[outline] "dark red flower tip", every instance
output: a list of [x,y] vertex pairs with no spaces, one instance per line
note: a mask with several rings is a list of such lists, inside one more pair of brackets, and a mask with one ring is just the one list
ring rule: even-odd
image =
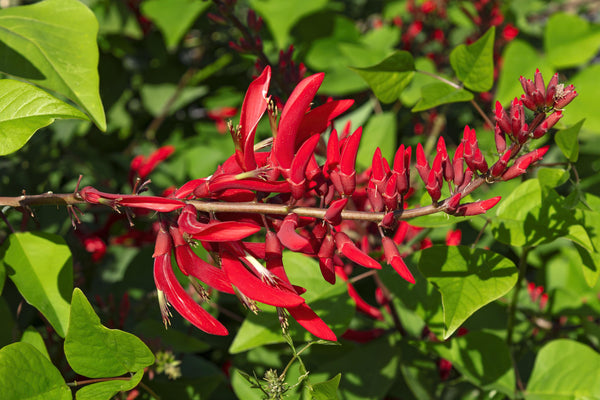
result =
[[460,244],[462,236],[462,232],[459,228],[455,230],[450,230],[447,232],[445,241],[447,246],[456,246]]
[[347,110],[354,104],[354,100],[348,99],[338,100],[330,101],[311,110],[302,119],[297,135],[295,144],[296,148],[299,148],[301,144],[311,136],[315,134],[320,134],[326,130],[332,120]]
[[375,260],[366,254],[357,247],[354,243],[345,233],[341,232],[337,232],[335,235],[335,241],[337,249],[344,256],[360,265],[368,268],[381,269],[381,265]]
[[195,302],[179,283],[171,267],[171,255],[168,253],[156,257],[154,263],[154,277],[156,286],[158,290],[159,300],[164,321],[166,326],[170,314],[167,307],[169,302],[185,319],[204,332],[215,335],[228,335],[227,329],[209,313],[203,308]]
[[419,175],[424,183],[427,183],[428,178],[430,170],[430,167],[425,155],[424,150],[420,142],[419,144],[418,142],[416,152],[416,168]]
[[330,341],[336,341],[337,337],[334,333],[320,317],[305,303],[292,307],[286,307],[286,309],[295,320],[308,331],[319,338]]
[[222,267],[230,282],[244,295],[253,300],[266,304],[282,307],[287,307],[296,306],[304,303],[304,299],[296,294],[265,282],[247,269],[237,256],[225,250],[220,253]]
[[346,195],[353,195],[356,185],[356,171],[355,169],[356,159],[360,142],[362,135],[362,128],[358,128],[345,142],[341,155],[339,173],[341,184],[343,191],[342,193]]
[[544,146],[544,147],[537,149],[522,156],[516,159],[512,166],[507,169],[502,175],[502,180],[509,180],[521,175],[526,172],[527,168],[533,163],[542,159],[548,150],[550,146]]
[[360,330],[348,329],[342,334],[342,338],[348,340],[359,343],[367,343],[381,336],[385,333],[385,329],[381,328],[373,328],[375,329],[364,330]]
[[315,134],[304,142],[300,147],[292,162],[290,169],[288,180],[290,184],[291,192],[295,199],[301,199],[306,193],[306,168],[313,155],[315,149],[320,138],[320,135]]

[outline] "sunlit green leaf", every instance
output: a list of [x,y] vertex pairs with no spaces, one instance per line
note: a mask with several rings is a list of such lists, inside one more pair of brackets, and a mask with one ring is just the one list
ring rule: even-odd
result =
[[591,60],[597,53],[600,48],[600,25],[596,24],[591,24],[585,19],[576,15],[558,12],[551,15],[547,22],[544,37],[544,47],[549,61],[558,68],[574,67],[585,63]]
[[114,329],[109,329],[101,325],[100,320],[80,289],[76,288],[73,293],[69,326],[65,340],[64,349],[67,360],[75,372],[91,378],[117,376],[130,372],[137,372],[150,365],[154,362],[154,355],[142,341],[132,334]]
[[329,380],[322,382],[316,383],[312,385],[313,389],[312,395],[315,400],[338,400],[337,391],[341,377],[341,373],[338,374]]
[[73,275],[71,253],[63,238],[52,234],[24,232],[11,234],[5,244],[4,264],[8,271],[8,275],[26,301],[38,309],[48,320],[61,337],[65,335],[69,318],[70,300],[73,283]]
[[592,131],[597,134],[600,133],[600,114],[598,111],[598,106],[596,93],[600,93],[600,79],[597,78],[600,76],[600,65],[596,64],[580,70],[576,75],[568,77],[566,84],[573,84],[579,95],[565,108],[564,117],[559,121],[567,126],[572,126],[577,124],[583,119],[585,119],[582,129]]
[[71,400],[72,396],[70,388],[66,384],[59,370],[41,353],[34,347],[28,343],[22,342],[17,342],[4,347],[0,351],[0,398],[5,399]]
[[479,309],[507,293],[516,284],[518,272],[512,261],[496,253],[480,249],[471,249],[465,246],[434,246],[423,251],[419,263],[419,268],[423,275],[441,292],[445,326],[444,339],[450,337],[454,331],[460,327],[466,319]]
[[413,112],[423,111],[432,108],[445,104],[457,102],[463,102],[473,100],[473,94],[465,89],[456,89],[445,83],[439,82],[435,82],[424,86],[421,89],[421,98],[411,110]]
[[128,391],[136,387],[143,377],[143,370],[140,370],[133,375],[130,380],[110,380],[102,382],[99,382],[84,386],[76,392],[76,400],[109,400],[113,398],[113,396],[122,391]]
[[566,129],[561,130],[556,133],[555,137],[555,141],[558,146],[561,150],[567,159],[572,162],[577,162],[579,155],[579,148],[578,135],[585,120],[581,120],[576,124]]
[[100,130],[106,130],[105,116],[99,93],[99,78],[97,70],[99,55],[96,39],[98,28],[98,23],[93,13],[78,0],[47,0],[31,5],[0,9],[0,71],[19,77],[65,96],[83,108]]
[[51,361],[49,354],[43,339],[41,335],[34,327],[30,326],[23,333],[21,338],[21,342],[25,342],[30,344],[33,346],[42,354],[49,360]]
[[475,42],[469,45],[458,45],[450,54],[450,63],[458,78],[468,89],[479,92],[484,92],[491,89],[493,84],[493,73],[494,69],[493,58],[493,52],[495,32],[495,27],[492,27],[481,37]]
[[406,51],[397,51],[376,65],[365,68],[351,68],[355,71],[367,82],[379,100],[384,103],[390,103],[398,100],[403,89],[409,84],[413,77],[415,68],[412,55]]
[[88,120],[87,116],[77,109],[51,95],[38,87],[20,81],[9,79],[2,79],[0,83],[0,155],[5,155],[18,150],[29,140],[37,130],[50,124],[57,118],[75,118]]
[[583,344],[567,339],[560,339],[549,342],[538,352],[525,395],[526,400],[551,400],[558,399],[571,400],[589,398],[600,398],[600,355],[591,348]]

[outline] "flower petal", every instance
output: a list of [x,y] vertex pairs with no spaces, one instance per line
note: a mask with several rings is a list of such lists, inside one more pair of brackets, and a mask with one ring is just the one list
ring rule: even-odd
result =
[[322,339],[332,341],[337,341],[337,337],[327,325],[306,303],[304,303],[294,307],[287,307],[286,309],[295,320],[308,331],[314,335]]

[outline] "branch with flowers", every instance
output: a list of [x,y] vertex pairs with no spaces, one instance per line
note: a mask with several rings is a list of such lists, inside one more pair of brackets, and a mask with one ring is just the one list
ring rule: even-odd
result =
[[[163,396],[159,374],[176,383],[187,367],[175,354],[209,352],[210,365],[219,365],[238,397],[250,389],[263,398],[280,398],[303,389],[314,398],[335,398],[338,391],[349,397],[415,396],[439,396],[464,384],[485,394],[495,390],[508,398],[535,395],[548,380],[556,380],[559,394],[571,383],[537,367],[566,349],[592,359],[596,354],[567,332],[593,332],[594,315],[568,322],[562,296],[553,277],[542,283],[536,270],[550,251],[584,267],[582,278],[592,289],[597,284],[597,236],[593,230],[600,202],[585,191],[579,171],[577,137],[582,123],[563,128],[578,91],[553,69],[547,82],[535,67],[515,81],[521,93],[511,101],[504,98],[491,102],[500,51],[519,34],[513,23],[506,23],[497,3],[477,2],[474,10],[438,2],[407,2],[404,15],[370,21],[372,35],[390,35],[407,25],[400,41],[371,65],[347,64],[362,92],[353,99],[321,96],[335,90],[336,69],[304,77],[311,58],[291,46],[274,54],[270,47],[291,41],[292,31],[278,20],[275,2],[252,3],[244,20],[235,1],[215,1],[208,16],[233,50],[252,60],[257,73],[245,91],[236,124],[236,108],[226,103],[213,110],[189,108],[189,113],[211,121],[219,146],[202,148],[223,155],[206,174],[189,173],[158,195],[161,171],[178,171],[167,166],[188,149],[161,136],[173,119],[187,126],[183,115],[170,112],[208,76],[219,76],[220,60],[201,69],[209,42],[192,49],[191,62],[159,105],[152,103],[152,89],[141,88],[141,103],[153,111],[146,140],[155,141],[154,149],[121,158],[130,168],[121,190],[98,190],[112,185],[106,180],[91,181],[85,173],[59,193],[43,190],[0,199],[7,233],[3,236],[0,290],[8,276],[22,303],[35,310],[47,333],[26,329],[21,340],[0,348],[0,371],[24,369],[30,376],[47,376],[46,384],[31,388],[9,385],[0,396],[37,395],[55,386],[62,397],[77,387],[77,395],[103,399],[128,390],[130,398]],[[58,118],[89,119],[101,130],[107,128],[96,86],[87,97],[54,79],[46,87],[70,100],[66,103],[40,88],[32,77],[29,82],[0,79],[5,91],[7,121],[20,129],[0,149],[6,155],[22,147],[37,130]],[[131,248],[146,265],[153,259],[153,271],[136,272],[146,285],[126,287],[117,306],[113,296],[85,296],[100,290],[91,277],[101,271],[103,286],[125,281],[126,269],[107,279]],[[41,27],[57,7],[72,7],[68,18],[96,20],[93,12],[75,0],[47,0],[35,5],[0,11],[0,15],[34,16]],[[425,61],[417,56],[448,42],[450,8],[474,20],[479,30],[447,55],[439,50]],[[177,32],[165,26],[160,5],[130,1],[130,11],[146,34],[157,28],[170,47]],[[72,229],[63,236],[26,229],[53,206],[68,210]],[[399,120],[409,113],[416,139],[393,131],[393,146],[374,131],[376,118]],[[87,37],[81,66],[97,82],[97,48]],[[34,67],[51,77],[62,74],[75,81],[78,73],[45,66],[34,54],[24,54]],[[160,312],[164,328],[153,325],[159,318],[149,318],[132,327],[133,309],[142,314]],[[469,110],[470,121],[451,122],[437,113]],[[276,355],[274,365],[252,364],[254,350]],[[534,368],[522,366],[529,345],[541,350]],[[489,332],[483,313],[500,319],[503,334]],[[352,125],[366,105],[374,115],[363,128]],[[352,380],[370,373],[362,364],[383,372],[353,388]],[[59,348],[63,363],[47,356],[46,346]],[[226,349],[210,338],[232,334]],[[186,154],[186,161],[210,165],[209,151],[203,161]],[[342,343],[339,353],[329,353],[323,344]],[[74,242],[83,248],[83,255],[69,251]],[[435,387],[424,388],[423,382],[434,377]],[[12,75],[16,72],[0,62],[0,69]],[[407,93],[416,89],[421,96],[411,100]],[[209,3],[190,13],[199,16]],[[225,126],[231,139],[219,137]],[[566,162],[556,162],[559,148]],[[27,94],[21,106],[17,91]],[[33,359],[39,367],[22,367]],[[18,26],[6,28],[25,35]],[[130,139],[127,152],[138,145]],[[184,318],[172,317],[171,307]],[[503,31],[495,41],[495,27]]]

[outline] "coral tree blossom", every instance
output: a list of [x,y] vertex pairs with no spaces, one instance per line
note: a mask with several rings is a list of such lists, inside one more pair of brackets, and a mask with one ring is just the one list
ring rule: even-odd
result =
[[[170,320],[169,305],[199,329],[211,334],[226,335],[229,330],[204,306],[214,292],[236,295],[249,310],[258,312],[258,302],[276,307],[284,328],[289,315],[318,338],[336,340],[336,335],[305,301],[303,288],[290,281],[283,263],[284,251],[298,252],[317,260],[324,279],[333,285],[338,277],[345,282],[358,310],[375,319],[384,319],[381,310],[362,299],[348,277],[357,265],[375,272],[382,268],[392,268],[410,284],[416,279],[397,246],[415,237],[419,230],[400,220],[409,215],[443,212],[459,216],[470,216],[484,213],[500,201],[499,197],[464,203],[462,199],[483,183],[516,178],[545,155],[546,147],[520,154],[525,145],[545,134],[562,116],[561,109],[577,95],[572,86],[561,86],[555,74],[546,87],[538,70],[533,81],[521,79],[525,94],[521,99],[514,99],[508,112],[498,103],[495,110],[495,139],[498,159],[491,163],[480,147],[475,130],[467,126],[453,155],[449,154],[444,138],[439,137],[434,156],[428,158],[420,143],[416,148],[416,176],[410,177],[412,147],[400,145],[392,160],[387,160],[377,148],[369,171],[357,173],[355,166],[362,135],[362,128],[351,131],[349,123],[339,134],[330,122],[353,105],[353,100],[330,100],[316,107],[311,106],[325,75],[315,74],[300,81],[282,107],[280,115],[269,95],[271,71],[268,66],[250,85],[242,103],[239,125],[230,129],[236,150],[211,176],[189,181],[166,197],[110,194],[87,186],[78,193],[85,201],[114,208],[129,207],[158,211],[160,219],[154,254],[154,277],[165,325]],[[418,175],[432,203],[410,210],[407,203]],[[137,161],[134,170],[142,178],[161,160],[170,155],[171,149],[163,149],[148,160]],[[258,124],[266,113],[273,137],[257,146],[255,139]],[[182,285],[173,273],[175,265],[189,280],[190,285]],[[449,233],[448,246],[460,243],[460,230]],[[535,112],[534,121],[526,125],[524,106]],[[426,248],[433,243],[425,239],[412,247],[410,251]],[[209,256],[202,259],[193,249],[201,245]],[[382,238],[378,245],[369,234],[377,231]],[[227,210],[205,207],[212,205],[232,205]],[[194,288],[196,297],[183,286]],[[379,304],[389,307],[389,298]],[[442,198],[447,186],[449,197]],[[350,213],[364,217],[349,218]],[[307,209],[315,211],[311,213],[297,211]],[[355,333],[349,331],[346,336],[355,337]]]

